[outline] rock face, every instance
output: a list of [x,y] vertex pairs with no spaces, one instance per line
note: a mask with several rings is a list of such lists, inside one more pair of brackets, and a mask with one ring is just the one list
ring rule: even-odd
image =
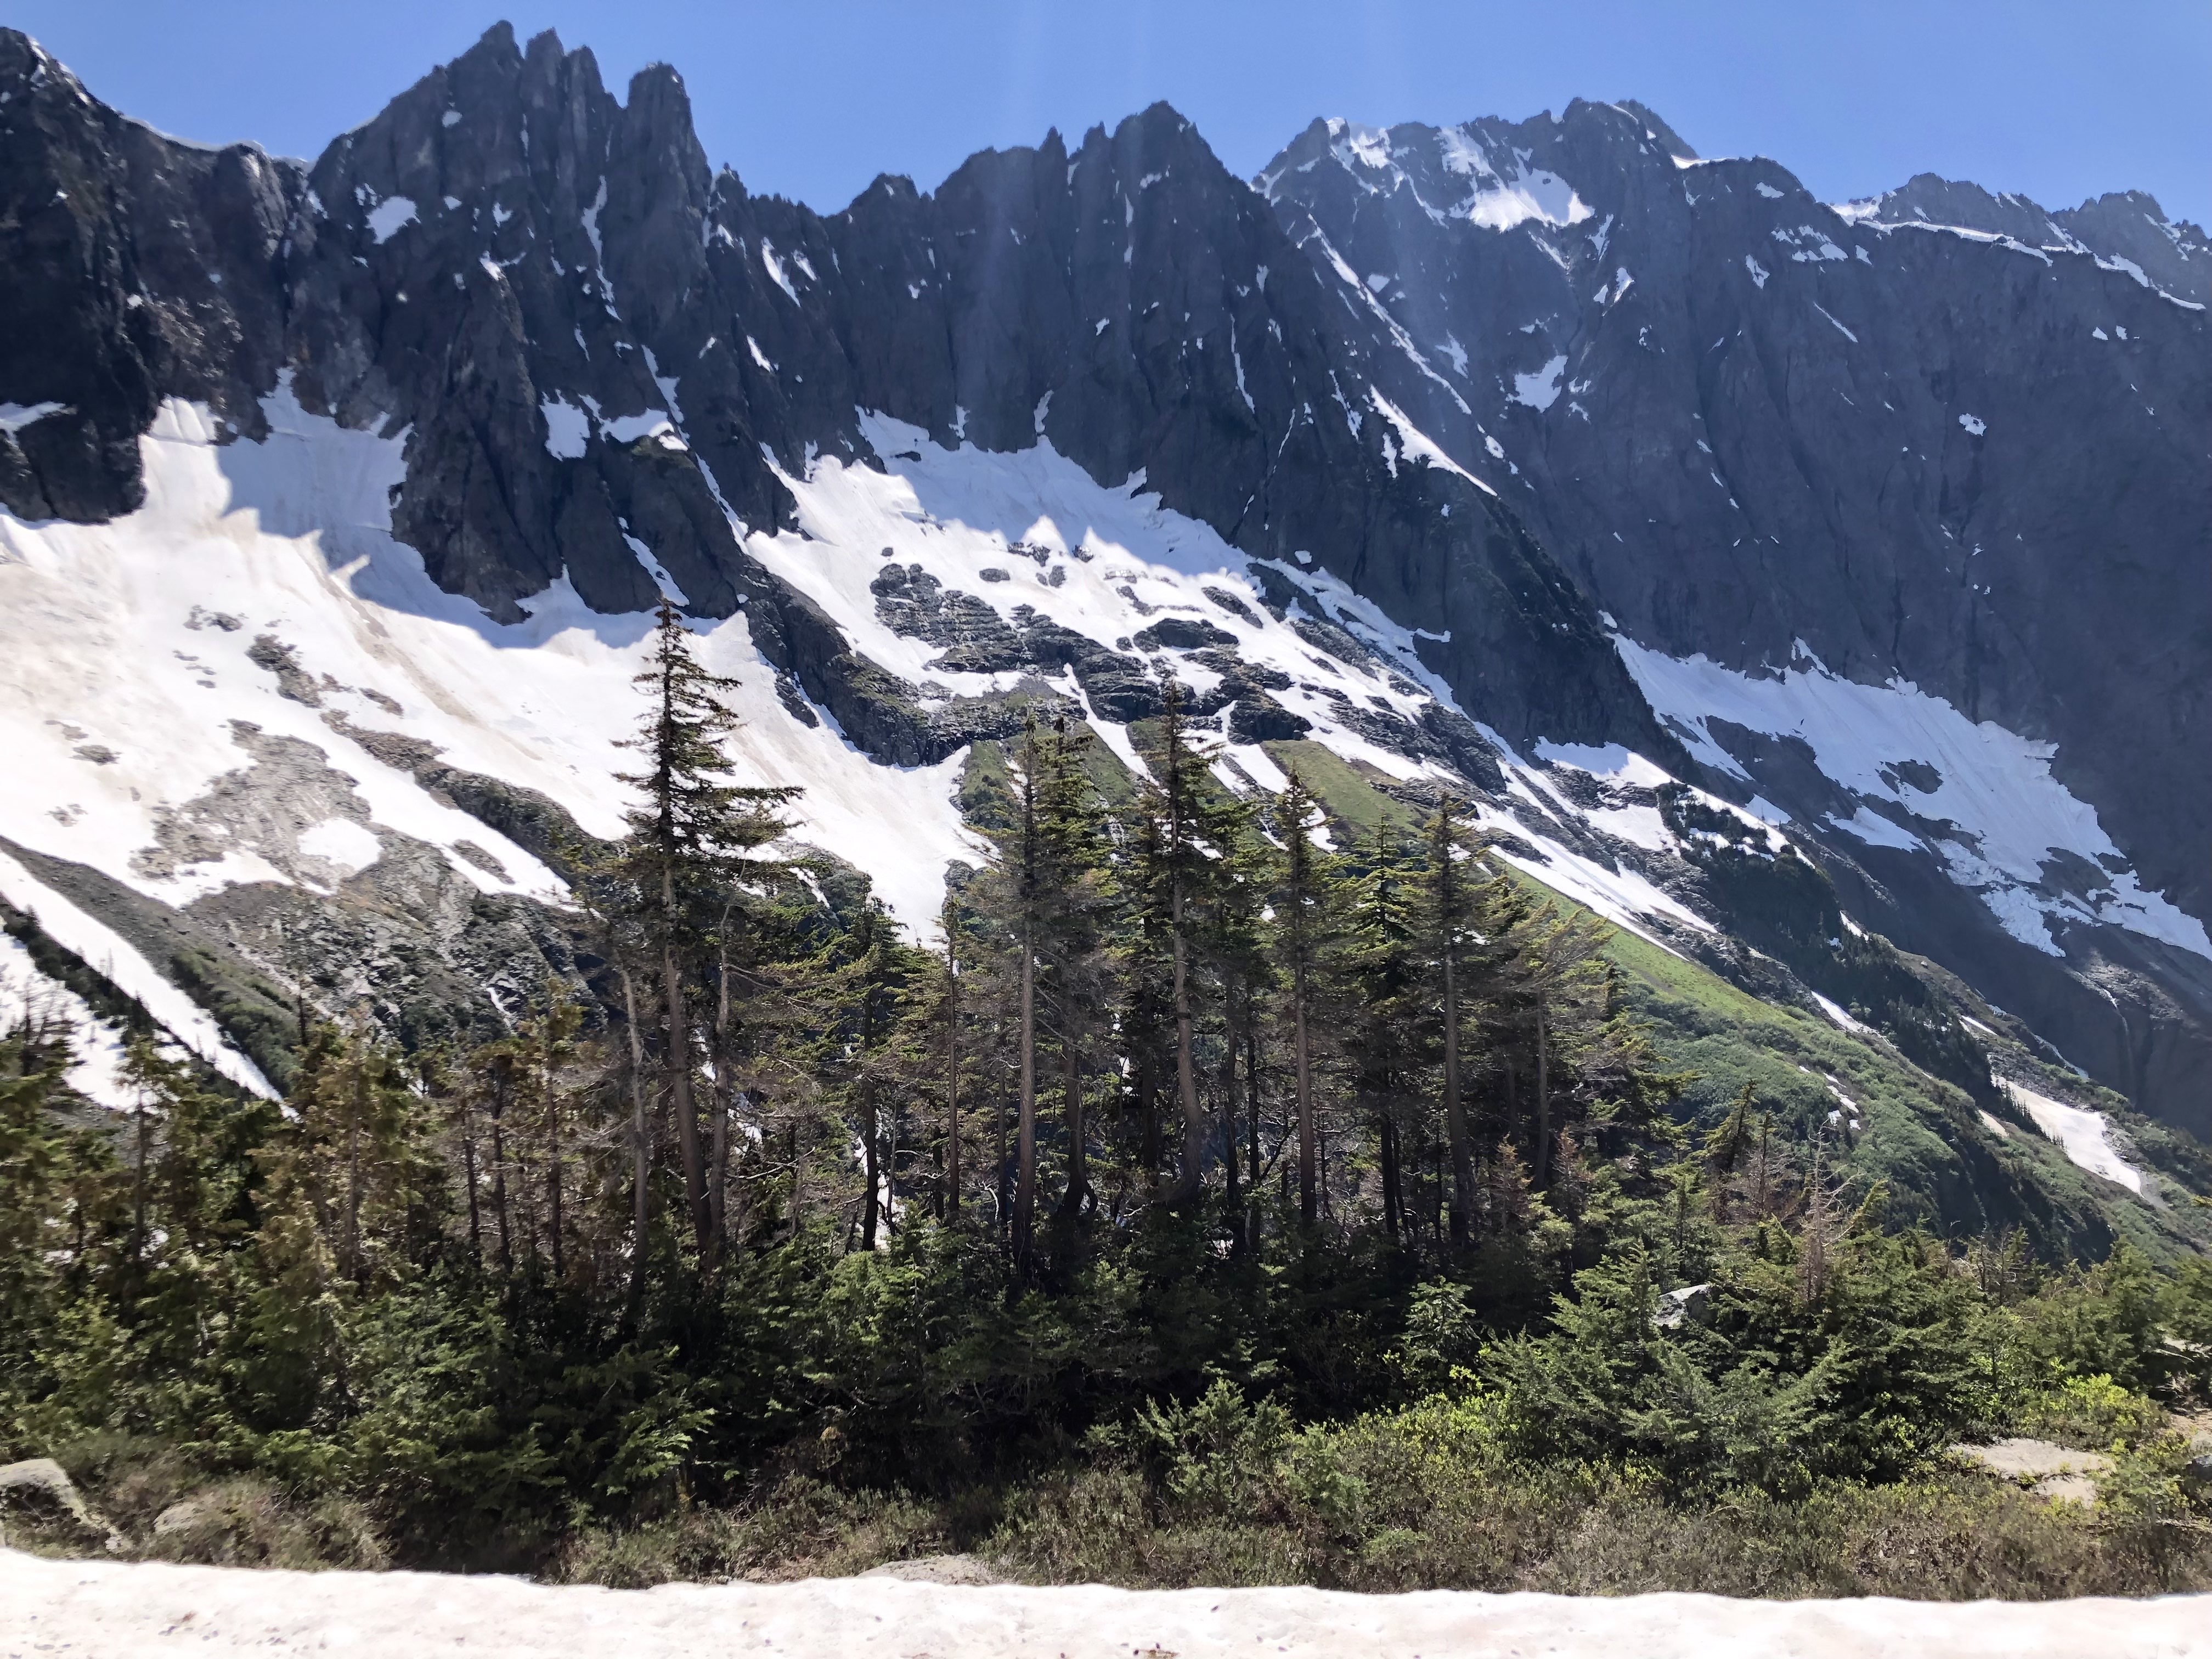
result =
[[[2203,856],[2212,726],[2210,244],[2138,195],[2057,211],[1923,175],[1875,202],[1826,207],[1771,161],[1705,161],[1642,106],[1574,103],[1555,118],[1370,131],[1316,121],[1248,185],[1164,105],[1081,138],[975,155],[931,194],[885,177],[836,215],[754,194],[701,152],[679,76],[657,65],[611,94],[590,54],[500,27],[307,165],[170,142],[100,105],[23,35],[0,43],[0,502],[20,520],[112,520],[143,498],[140,442],[165,398],[204,404],[222,440],[267,436],[264,401],[282,386],[307,414],[406,440],[390,524],[438,586],[510,624],[562,585],[598,613],[637,612],[665,591],[700,618],[743,616],[793,720],[822,721],[886,766],[933,765],[1048,701],[1122,723],[1158,713],[1162,653],[1206,670],[1192,711],[1237,743],[1299,739],[1319,717],[1285,706],[1291,678],[1231,648],[1256,599],[1334,662],[1370,655],[1313,598],[1324,586],[1413,642],[1402,668],[1447,698],[1414,714],[1337,693],[1334,724],[1377,750],[1437,764],[1503,796],[1499,748],[1631,750],[1677,777],[1788,813],[1854,915],[1954,970],[2148,1109],[2212,1129],[2212,867]],[[1114,643],[986,597],[1000,580],[1052,581],[1044,550],[1017,538],[970,591],[896,560],[866,582],[873,620],[927,654],[872,661],[819,594],[757,555],[762,532],[811,537],[795,489],[824,458],[882,470],[871,419],[992,453],[1048,447],[1105,488],[1141,487],[1254,562],[1251,599],[1220,590],[1216,618],[1133,612]],[[2050,846],[2007,841],[2008,790],[2050,805]],[[933,674],[1000,676],[990,695],[946,694]],[[495,919],[437,923],[459,939],[515,935]]]
[[[2200,229],[2168,223],[2148,198],[2106,198],[2064,215],[1924,176],[1876,202],[1829,209],[1771,161],[1703,161],[1649,111],[1575,102],[1558,118],[1368,131],[1316,122],[1260,176],[1286,227],[1341,264],[1348,301],[1388,313],[1406,348],[1373,361],[1373,379],[1463,466],[1491,482],[1626,637],[1654,652],[1767,676],[1811,659],[1843,681],[1911,684],[1966,716],[2054,746],[2051,774],[2096,814],[2142,881],[2197,917],[2212,908],[2212,873],[2197,827],[2212,809],[2212,774],[2186,760],[2212,740],[2204,642],[2212,630],[2212,341],[2202,301],[2212,264]],[[2144,1098],[2202,1102],[2207,1073],[2204,958],[2084,925],[2029,956],[1917,853],[1829,833],[1854,898],[1903,941],[1956,965],[2048,1030],[2074,1059]],[[1789,738],[1739,729],[1715,739],[1749,781],[1815,832],[1860,805]],[[2052,860],[2027,903],[2066,890],[2068,870]]]

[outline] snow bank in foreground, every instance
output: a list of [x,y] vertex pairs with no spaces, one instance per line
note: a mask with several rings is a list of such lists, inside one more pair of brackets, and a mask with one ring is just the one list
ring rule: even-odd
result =
[[342,1650],[366,1659],[443,1652],[553,1659],[619,1651],[629,1659],[760,1653],[791,1659],[845,1659],[860,1653],[966,1659],[1115,1659],[1156,1652],[1194,1659],[1258,1655],[1325,1659],[1492,1654],[1717,1659],[1788,1654],[1804,1659],[2100,1655],[2102,1659],[2206,1653],[2206,1597],[1932,1605],[1890,1600],[1746,1601],[1685,1594],[1595,1598],[1441,1592],[1380,1597],[1301,1589],[1126,1592],[1093,1585],[1052,1589],[942,1586],[877,1579],[815,1580],[785,1585],[672,1585],[643,1592],[538,1586],[514,1579],[417,1574],[301,1574],[155,1565],[46,1561],[0,1550],[0,1656],[186,1651],[212,1658],[251,1651]]

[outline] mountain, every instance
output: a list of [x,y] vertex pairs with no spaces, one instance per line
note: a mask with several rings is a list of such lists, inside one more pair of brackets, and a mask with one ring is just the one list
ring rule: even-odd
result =
[[499,27],[308,163],[168,140],[100,104],[27,37],[0,36],[0,677],[19,786],[0,806],[0,883],[14,935],[129,999],[249,1086],[280,1084],[299,1007],[368,1008],[407,1041],[500,1016],[546,974],[592,975],[563,874],[578,840],[618,833],[631,672],[659,593],[694,617],[708,661],[740,680],[739,763],[762,781],[803,785],[798,833],[926,930],[951,866],[983,857],[961,805],[973,767],[1039,708],[1085,719],[1133,773],[1168,671],[1218,734],[1226,787],[1277,789],[1289,764],[1329,779],[1340,824],[1462,793],[1515,865],[1704,984],[1847,1036],[1911,1097],[1931,1213],[1986,1222],[2050,1206],[2057,1164],[2014,1169],[2026,1097],[2084,1113],[2073,1164],[2111,1175],[2080,1216],[2160,1201],[2103,1139],[2127,1112],[2136,1153],[2181,1181],[2212,1118],[2212,874],[2201,854],[2212,621],[2203,234],[2129,197],[2061,214],[1925,177],[1872,203],[1824,206],[1773,161],[1704,159],[1642,106],[1576,103],[1558,117],[1376,131],[1316,121],[1250,183],[1232,176],[1174,110],[970,160],[933,192],[884,177],[837,215],[753,194],[700,150],[680,77],[655,66],[613,96],[589,53]]
[[2198,829],[2212,803],[2204,768],[2212,571],[2206,563],[2212,399],[2203,300],[2160,287],[2130,255],[2154,240],[2202,286],[2203,233],[2093,204],[2059,222],[2027,203],[1923,179],[1875,203],[1829,209],[1771,161],[1705,161],[1638,109],[1576,103],[1557,119],[1370,131],[1317,122],[1261,175],[1287,228],[1342,270],[1347,301],[1389,317],[1404,349],[1373,360],[1374,383],[1462,465],[1490,481],[1606,616],[1653,708],[1709,770],[1758,789],[1821,845],[1856,913],[1953,967],[2051,1036],[2076,1063],[2200,1128],[2205,1127],[2207,864]]

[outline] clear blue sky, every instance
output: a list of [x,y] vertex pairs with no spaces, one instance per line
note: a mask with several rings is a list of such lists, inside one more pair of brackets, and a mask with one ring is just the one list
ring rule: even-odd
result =
[[77,71],[95,95],[167,131],[205,142],[251,137],[279,152],[308,156],[504,15],[523,38],[550,26],[568,46],[589,45],[618,94],[636,67],[660,58],[684,73],[709,159],[734,166],[750,187],[836,210],[879,172],[907,173],[927,190],[975,149],[1033,142],[1054,125],[1070,137],[1164,98],[1192,118],[1232,169],[1249,176],[1317,113],[1378,124],[1529,115],[1577,96],[1644,100],[1705,154],[1775,156],[1827,200],[1869,194],[1924,169],[2024,192],[2056,208],[2112,188],[2148,188],[2176,216],[2212,221],[2212,0],[1710,0],[1705,4],[1650,0],[630,0],[618,5],[519,0],[13,0],[0,21],[30,31]]

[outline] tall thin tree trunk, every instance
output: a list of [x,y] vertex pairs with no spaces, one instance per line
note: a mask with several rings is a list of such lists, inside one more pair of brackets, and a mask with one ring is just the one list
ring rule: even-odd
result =
[[143,1085],[138,1088],[135,1114],[135,1170],[133,1187],[133,1218],[130,1254],[134,1266],[141,1260],[148,1235],[147,1215],[149,1157],[150,1153],[150,1119],[147,1090]]
[[729,1169],[732,1139],[732,1109],[718,1085],[716,1114],[712,1142],[712,1180],[710,1183],[710,1213],[714,1260],[718,1263],[729,1250],[728,1205]]
[[994,1164],[994,1226],[1003,1246],[1010,1243],[1009,1224],[1011,1208],[1009,1185],[1011,1172],[1007,1147],[1006,1105],[1002,1083],[992,1090]]
[[1025,919],[1022,938],[1019,992],[1019,1089],[1017,1153],[1018,1158],[1012,1234],[1012,1254],[1017,1265],[1025,1266],[1030,1255],[1034,1212],[1036,1172],[1036,1096],[1034,978],[1034,948],[1029,926]]
[[507,1069],[495,1059],[493,1066],[490,1108],[493,1168],[493,1200],[498,1230],[500,1265],[502,1274],[511,1278],[515,1269],[507,1185],[507,1161],[505,1150],[504,1118],[507,1091]]
[[[704,1169],[691,1074],[692,1058],[690,1024],[684,1011],[684,990],[672,942],[664,939],[662,951],[664,999],[667,1025],[666,1074],[685,1186],[686,1213],[703,1253],[710,1236]],[[664,900],[672,908],[672,897],[664,879]]]
[[[1250,1018],[1249,995],[1240,998],[1224,1042],[1220,1089],[1224,1176],[1224,1200],[1232,1231],[1232,1245],[1240,1251],[1244,1248],[1238,1133],[1237,1059],[1241,1049],[1241,1022]],[[1251,1172],[1256,1180],[1256,1168]]]
[[1178,1194],[1186,1199],[1196,1196],[1201,1186],[1205,1122],[1198,1096],[1194,1061],[1194,1035],[1181,888],[1178,878],[1172,908],[1174,993],[1176,1038],[1176,1082],[1184,1127],[1182,1164]]
[[542,1068],[547,1127],[547,1176],[551,1269],[556,1284],[566,1277],[563,1250],[562,1103],[554,1063],[552,1010],[550,1002],[542,1023]]
[[1456,977],[1456,945],[1452,925],[1448,920],[1443,949],[1445,1097],[1448,1141],[1451,1168],[1450,1229],[1454,1246],[1465,1246],[1471,1237],[1475,1195],[1472,1155],[1462,1087],[1460,1043],[1460,1012]]
[[1308,971],[1302,948],[1293,968],[1293,1007],[1297,1127],[1299,1146],[1300,1218],[1304,1225],[1310,1229],[1316,1224],[1318,1200],[1316,1128],[1313,1107],[1308,1024]]
[[1262,1172],[1261,1157],[1261,1089],[1257,1019],[1248,1019],[1244,1035],[1246,1052],[1245,1069],[1248,1111],[1248,1159],[1251,1175],[1251,1194],[1246,1243],[1248,1249],[1257,1249],[1262,1220],[1260,1202]]
[[1401,1245],[1404,1218],[1397,1131],[1395,1122],[1386,1106],[1378,1109],[1376,1115],[1376,1130],[1380,1159],[1386,1235],[1393,1249]]
[[467,1190],[469,1237],[472,1262],[479,1271],[483,1265],[477,1150],[470,1091],[465,1085],[457,1096],[461,1132],[465,1179]]
[[[709,1188],[709,1263],[717,1266],[728,1248],[729,1232],[727,1224],[729,1164],[733,1098],[729,1079],[729,1030],[731,1009],[726,945],[718,959],[716,1015],[711,1038],[715,1112],[711,1153],[712,1165]],[[730,906],[726,906],[718,937],[726,939]]]
[[1536,1018],[1536,1121],[1534,1164],[1534,1185],[1539,1191],[1548,1187],[1552,1144],[1548,1091],[1547,1025],[1546,1013],[1540,1004]]
[[1136,1071],[1136,1090],[1139,1126],[1139,1158],[1148,1182],[1156,1181],[1164,1154],[1159,1129],[1158,1099],[1157,1058],[1152,1042],[1147,1041],[1139,1056]]
[[354,1097],[348,1141],[348,1191],[344,1231],[345,1272],[359,1281],[362,1266],[359,1221],[362,1192],[362,1134],[368,1111],[368,1088],[366,1065],[357,1040],[354,1061]]
[[944,920],[946,944],[947,1000],[946,1004],[947,1113],[945,1133],[947,1150],[944,1213],[948,1224],[957,1221],[961,1193],[959,1079],[960,1075],[958,991],[957,948],[951,904],[948,900]]
[[1071,1218],[1080,1215],[1083,1200],[1089,1193],[1079,1039],[1072,1027],[1062,1037],[1064,1122],[1068,1140],[1066,1189],[1060,1206],[1062,1213]]
[[864,1079],[860,1085],[863,1164],[866,1186],[861,1222],[861,1243],[864,1250],[872,1252],[876,1249],[881,1176],[880,1162],[880,1128],[875,1089],[872,1079]]
[[633,1329],[642,1309],[649,1253],[649,1220],[648,1200],[649,1147],[646,1089],[647,1065],[634,983],[628,967],[617,957],[617,968],[623,984],[630,1058],[633,1224],[634,1239],[632,1272],[628,1293],[624,1324]]

